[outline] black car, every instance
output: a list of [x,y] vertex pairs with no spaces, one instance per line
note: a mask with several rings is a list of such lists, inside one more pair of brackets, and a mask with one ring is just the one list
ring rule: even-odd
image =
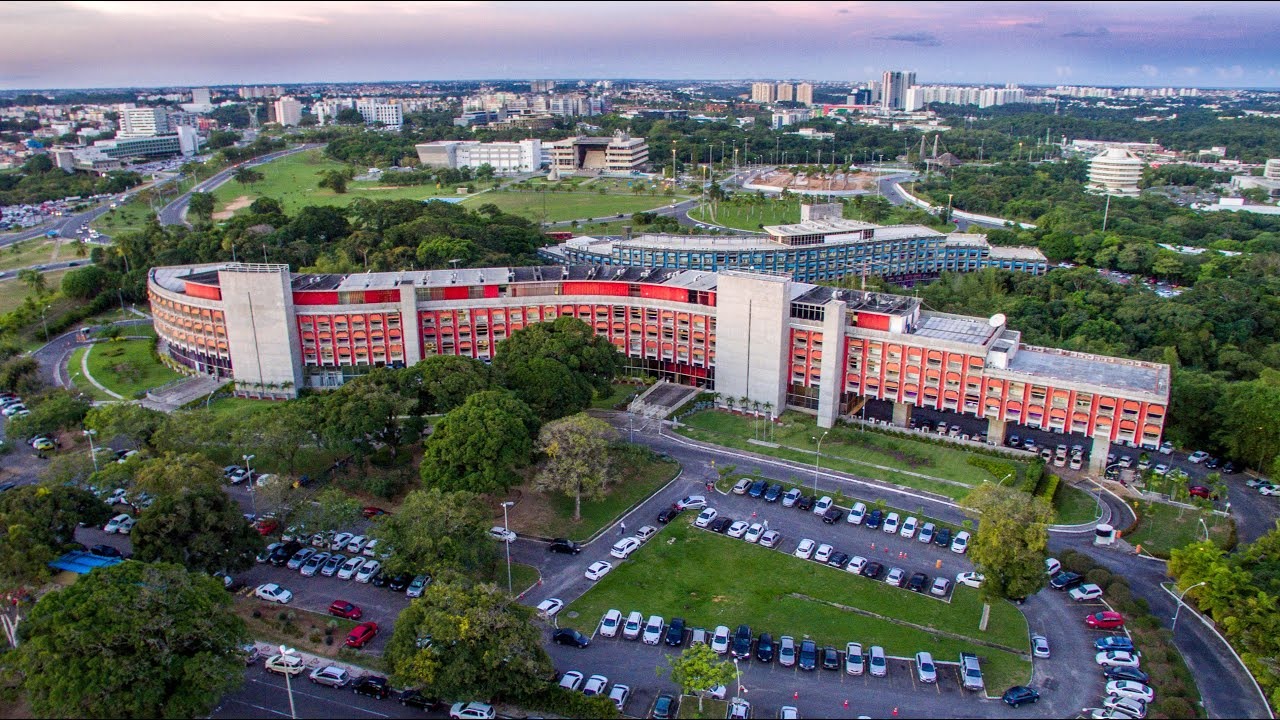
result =
[[120,550],[109,545],[99,544],[91,547],[89,551],[92,555],[107,558],[122,558],[123,556]]
[[753,498],[761,498],[764,494],[768,484],[762,480],[753,482],[748,491],[748,495]]
[[566,628],[562,628],[555,631],[552,636],[552,640],[557,644],[564,645],[570,645],[579,648],[586,648],[590,643],[589,639],[577,630]]
[[883,573],[883,565],[877,562],[873,561],[870,562],[863,568],[862,573],[865,577],[872,579],[876,579]]
[[764,494],[765,501],[770,503],[777,502],[781,497],[783,490],[782,486],[779,484],[770,484]]
[[758,638],[756,644],[755,656],[756,660],[763,663],[772,662],[775,651],[773,639],[769,633],[761,633]]
[[801,670],[811,671],[815,669],[817,662],[817,647],[815,642],[811,640],[803,640],[800,647],[798,665]]
[[441,705],[441,701],[425,696],[418,690],[411,689],[400,692],[399,701],[401,705],[414,707],[427,711],[437,710]]
[[664,641],[666,645],[676,647],[683,645],[686,623],[683,618],[672,618],[665,633]]
[[803,511],[811,511],[816,501],[814,496],[802,494],[798,499],[795,505],[796,508]]
[[740,624],[736,630],[733,638],[731,652],[733,657],[738,658],[747,658],[751,655],[752,633],[750,627],[745,624]]
[[302,545],[295,541],[291,541],[278,548],[269,556],[268,561],[271,565],[279,567],[285,566],[293,555],[302,549]]
[[386,586],[389,590],[399,592],[405,591],[409,584],[413,579],[412,575],[403,573],[394,576],[389,581]]
[[822,667],[826,670],[838,670],[840,666],[839,653],[835,647],[831,646],[825,646],[822,651]]
[[843,552],[834,552],[830,557],[827,564],[832,567],[843,568],[849,564],[850,556]]
[[0,483],[0,492],[6,492],[15,488],[18,487],[19,483],[12,481],[8,481],[10,482]]
[[657,521],[661,524],[666,524],[677,517],[682,511],[678,506],[674,505],[665,509],[658,514]]
[[1104,678],[1109,681],[1112,680],[1124,680],[1146,684],[1150,683],[1150,676],[1146,673],[1136,668],[1124,667],[1109,667],[1104,670]]
[[1021,447],[1021,438],[1016,434],[1012,434],[1007,441],[1007,445],[1011,447]]
[[362,695],[379,699],[384,699],[389,695],[390,690],[387,678],[379,676],[367,675],[360,678],[353,686],[353,691],[355,694]]
[[952,540],[952,533],[950,528],[939,528],[935,534],[934,539],[935,544],[942,547],[949,547]]
[[920,593],[924,592],[929,581],[928,576],[922,572],[917,572],[912,575],[906,584],[907,589]]
[[371,579],[370,583],[376,587],[387,587],[391,579],[391,576],[380,569]]
[[1222,474],[1234,474],[1236,471],[1236,467],[1232,461],[1228,461],[1223,464],[1222,469]]
[[548,551],[564,554],[571,554],[575,555],[581,552],[581,548],[577,543],[567,539],[557,538],[552,541],[548,547]]
[[1209,469],[1215,469],[1219,467],[1219,459],[1215,457],[1209,457],[1205,462],[1205,467]]
[[881,527],[883,523],[884,512],[878,509],[874,509],[869,512],[866,517],[863,524],[868,528],[872,529],[876,529]]
[[1012,686],[1002,696],[1001,700],[1008,705],[1015,708],[1025,703],[1034,703],[1038,702],[1039,694],[1036,690],[1023,686]]
[[834,524],[842,518],[843,512],[839,507],[832,506],[824,512],[822,518],[824,523],[829,524]]
[[724,534],[734,522],[732,518],[726,517],[718,517],[709,527],[709,529],[718,533]]
[[1057,590],[1066,591],[1078,586],[1084,582],[1084,578],[1080,575],[1076,573],[1068,571],[1061,571],[1052,578],[1049,583],[1051,587]]

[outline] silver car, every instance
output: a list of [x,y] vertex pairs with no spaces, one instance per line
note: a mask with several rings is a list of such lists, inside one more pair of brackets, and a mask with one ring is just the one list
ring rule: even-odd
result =
[[794,638],[790,636],[781,636],[779,643],[779,648],[778,661],[781,666],[786,667],[793,667],[796,663],[797,655],[797,651]]
[[340,667],[331,665],[318,668],[310,673],[309,678],[314,683],[331,687],[344,687],[351,681],[351,677],[348,671]]
[[1042,635],[1036,634],[1031,637],[1034,658],[1050,658],[1050,647],[1047,638]]

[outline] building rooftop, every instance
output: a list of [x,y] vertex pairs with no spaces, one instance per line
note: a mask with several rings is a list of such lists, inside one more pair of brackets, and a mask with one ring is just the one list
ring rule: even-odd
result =
[[808,235],[823,233],[851,232],[870,229],[876,229],[880,226],[869,223],[859,221],[840,219],[830,219],[826,220],[809,220],[794,224],[764,226],[764,230],[771,236],[781,237]]
[[1038,378],[1040,383],[1045,378],[1100,385],[1106,387],[1132,391],[1147,392],[1167,397],[1170,387],[1170,375],[1168,366],[1120,358],[1023,345],[1009,361],[1009,371]]
[[1003,258],[1027,260],[1047,262],[1047,259],[1037,248],[1026,246],[991,246],[989,256],[993,258]]
[[912,334],[917,336],[973,345],[984,346],[997,334],[1001,331],[1002,326],[992,326],[986,319],[940,313],[922,312],[918,322]]

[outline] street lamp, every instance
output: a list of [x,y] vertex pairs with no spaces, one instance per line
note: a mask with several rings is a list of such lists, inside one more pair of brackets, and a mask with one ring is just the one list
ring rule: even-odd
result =
[[46,305],[41,311],[42,325],[46,343],[49,341],[49,335],[47,327],[46,316],[47,309],[51,309],[51,305]]
[[818,480],[821,442],[822,442],[830,431],[829,429],[823,433],[821,437],[810,437],[816,442],[817,446],[815,453],[814,488],[816,496],[818,489]]
[[509,594],[513,594],[512,583],[512,576],[510,550],[510,540],[506,533],[509,533],[508,524],[508,509],[515,503],[512,501],[507,501],[502,503],[504,518],[504,543],[506,550],[506,558],[508,581],[508,590]]
[[256,501],[254,491],[254,487],[255,483],[250,465],[250,462],[257,456],[252,454],[242,455],[244,461],[247,473],[248,488],[251,501],[251,511],[256,516]]
[[735,669],[735,701],[739,700],[742,687],[740,677],[740,673],[739,658],[734,656],[733,661]]
[[99,470],[96,452],[93,443],[93,437],[96,433],[96,431],[92,429],[84,430],[85,437],[88,437],[91,451],[91,456],[95,471],[95,474]]
[[294,720],[297,718],[291,686],[291,674],[288,670],[289,660],[295,657],[294,650],[283,645],[279,645],[279,650],[281,654],[283,663],[286,667],[286,672],[284,673],[286,680],[286,685],[290,708],[290,717]]
[[1207,525],[1204,521],[1202,516],[1198,518],[1204,532],[1205,536],[1205,542],[1210,542],[1209,531]]
[[1175,614],[1172,620],[1171,632],[1176,631],[1176,626],[1181,607],[1184,606],[1183,599],[1189,591],[1196,588],[1207,584],[1206,580],[1186,588],[1179,596],[1177,602],[1177,607],[1175,610]]

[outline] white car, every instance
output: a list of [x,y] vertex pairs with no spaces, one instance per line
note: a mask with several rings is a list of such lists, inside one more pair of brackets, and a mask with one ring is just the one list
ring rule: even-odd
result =
[[730,641],[730,630],[727,626],[721,625],[715,628],[710,646],[714,652],[720,655],[724,655],[728,652]]
[[360,553],[368,557],[376,557],[378,554],[377,548],[379,543],[378,539],[370,539],[364,546]]
[[1146,717],[1146,704],[1139,700],[1110,695],[1103,699],[1103,707],[1091,717],[1108,718],[1118,718],[1124,720],[1141,720]]
[[615,683],[608,696],[611,701],[613,701],[619,712],[622,713],[631,693],[630,687],[624,684]]
[[980,588],[985,580],[984,576],[980,573],[969,571],[971,572],[962,572],[957,575],[955,580],[957,585],[964,585],[975,588]]
[[621,559],[625,559],[633,552],[640,547],[641,542],[638,538],[632,537],[628,537],[618,541],[613,545],[610,551],[610,555],[615,558]]
[[822,496],[815,504],[812,510],[813,514],[822,515],[833,505],[833,499],[829,496]]
[[775,530],[768,530],[762,534],[759,540],[759,544],[764,547],[773,548],[777,546],[781,538],[781,534]]
[[921,527],[916,539],[920,542],[926,544],[930,544],[933,542],[935,534],[935,525],[930,522],[926,522]]
[[900,587],[904,579],[905,573],[903,569],[894,566],[890,571],[886,577],[885,582],[890,585],[896,587]]
[[853,556],[850,560],[846,567],[846,570],[851,573],[856,575],[860,575],[865,567],[868,561],[865,557],[859,556]]
[[739,521],[735,521],[729,528],[726,534],[730,537],[735,538],[743,538],[750,525],[745,521]]
[[489,536],[495,540],[504,541],[508,543],[512,542],[516,540],[516,534],[508,529],[498,526],[494,526],[489,531]]
[[1051,653],[1048,638],[1042,635],[1035,634],[1031,636],[1031,641],[1034,657],[1039,658],[1046,659],[1051,657]]
[[660,642],[664,623],[662,616],[653,615],[649,617],[644,628],[642,636],[642,643],[650,645],[656,645]]
[[910,514],[906,520],[902,520],[902,529],[896,533],[907,539],[915,538],[915,527],[920,522],[913,517]]
[[584,675],[576,670],[572,670],[565,673],[558,684],[562,688],[571,691],[576,691],[580,689],[584,680]]
[[780,708],[779,715],[780,720],[799,720],[800,716],[798,709],[793,706],[784,706]]
[[826,563],[834,552],[834,546],[825,543],[818,546],[817,550],[814,554],[813,559],[818,562],[822,563]]
[[633,640],[638,639],[643,627],[643,616],[637,611],[632,611],[627,617],[623,629],[623,635],[624,639]]
[[940,597],[945,597],[950,590],[951,583],[948,579],[941,577],[936,577],[931,587],[930,592],[932,595]]
[[810,559],[815,549],[815,543],[813,540],[805,538],[800,541],[798,547],[794,552],[794,556],[803,559]]
[[554,617],[564,606],[564,602],[558,598],[550,598],[539,603],[536,609],[538,614],[543,617],[548,619]]
[[917,679],[924,684],[932,684],[937,682],[937,669],[929,652],[918,652],[915,656],[915,661],[917,668]]
[[282,604],[286,604],[291,601],[293,596],[292,592],[274,583],[262,584],[256,588],[254,593],[257,598],[268,601]]
[[123,532],[127,533],[127,530],[122,530],[124,526],[132,527],[133,518],[127,514],[119,514],[109,520],[107,524],[103,527],[103,532],[113,534]]
[[619,610],[611,609],[606,612],[601,621],[599,631],[602,636],[611,638],[616,636],[622,623],[622,616]]
[[127,503],[128,499],[127,491],[121,487],[113,491],[112,495],[107,498],[106,503],[113,506],[119,504],[123,504]]
[[306,667],[305,663],[301,657],[293,654],[285,655],[281,655],[277,654],[268,658],[264,663],[264,669],[268,672],[276,674],[294,676],[298,675],[305,671]]
[[728,716],[728,720],[747,720],[751,715],[751,708],[750,704],[747,700],[740,698],[736,698],[730,702]]
[[785,493],[782,499],[782,503],[783,507],[793,507],[802,496],[802,492],[797,488],[792,488]]
[[707,507],[700,512],[695,521],[695,526],[701,528],[707,528],[718,516],[718,511],[711,507]]
[[750,525],[743,538],[746,542],[755,543],[759,541],[764,531],[763,525],[759,523],[755,523]]
[[612,564],[606,561],[598,561],[591,564],[585,572],[585,577],[590,580],[595,581],[600,579],[610,572],[612,568]]
[[583,688],[584,695],[589,696],[602,695],[605,689],[608,685],[608,677],[599,674],[590,676]]
[[1069,594],[1072,599],[1078,602],[1084,602],[1099,599],[1103,594],[1102,588],[1095,584],[1083,584],[1071,590]]
[[345,551],[346,546],[354,536],[352,533],[342,532],[333,536],[330,546],[330,550],[335,551]]
[[950,547],[951,551],[958,554],[963,554],[967,552],[970,536],[970,534],[966,531],[961,531],[955,535]]
[[649,525],[643,525],[636,532],[635,538],[639,540],[643,544],[657,534],[659,528]]
[[900,525],[900,515],[896,512],[890,512],[884,519],[882,528],[883,532],[890,534],[895,534],[898,532]]
[[1054,558],[1045,558],[1046,574],[1050,576],[1055,575],[1062,570],[1061,562]]
[[366,560],[355,575],[354,578],[358,583],[369,583],[375,575],[379,572],[381,565],[379,561],[375,560]]
[[686,497],[675,503],[676,506],[682,510],[704,508],[707,506],[707,501],[705,496],[699,495],[692,495]]
[[846,645],[845,658],[845,670],[848,675],[862,675],[865,668],[865,659],[863,655],[862,648],[859,643],[851,642]]
[[1138,668],[1140,664],[1140,657],[1137,653],[1133,653],[1125,651],[1113,651],[1098,652],[1095,657],[1095,662],[1099,665],[1105,667],[1125,667]]
[[314,683],[331,687],[344,687],[351,681],[351,677],[348,671],[343,668],[332,665],[317,668],[310,673],[309,679]]
[[350,553],[361,553],[370,539],[363,535],[355,535],[348,543],[345,550]]
[[1207,460],[1210,456],[1207,452],[1198,450],[1192,453],[1188,456],[1188,461],[1194,464],[1199,464]]
[[867,509],[866,505],[861,502],[856,502],[852,508],[846,518],[847,523],[853,525],[859,525],[863,522]]
[[362,555],[350,558],[345,561],[336,574],[339,580],[350,580],[366,562]]
[[733,494],[744,495],[746,494],[749,488],[753,483],[753,479],[744,477],[739,479],[735,484],[732,489]]
[[1257,489],[1260,494],[1266,496],[1271,496],[1280,495],[1280,486],[1272,484],[1264,484],[1258,485]]
[[885,677],[887,674],[887,659],[882,646],[871,646],[869,650],[869,658],[870,674],[875,677]]

